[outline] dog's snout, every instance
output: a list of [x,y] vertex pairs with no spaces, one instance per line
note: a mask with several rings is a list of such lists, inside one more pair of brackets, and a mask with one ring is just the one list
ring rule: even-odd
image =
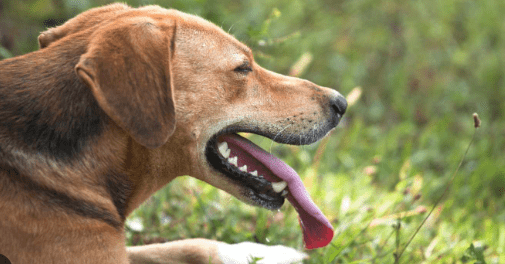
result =
[[340,117],[344,114],[347,108],[347,102],[345,98],[339,93],[338,92],[334,92],[332,95],[331,99],[330,97],[330,102],[331,108],[334,113]]

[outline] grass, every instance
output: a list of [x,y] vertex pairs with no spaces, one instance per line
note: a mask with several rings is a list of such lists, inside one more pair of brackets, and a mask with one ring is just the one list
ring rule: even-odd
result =
[[[502,16],[505,12],[505,2],[493,0],[396,1],[380,0],[254,1],[166,0],[152,1],[128,0],[130,5],[153,3],[203,16],[224,28],[253,48],[259,63],[269,69],[285,74],[290,73],[348,94],[356,87],[361,87],[362,95],[350,109],[339,127],[320,143],[302,147],[281,146],[258,137],[251,137],[255,142],[279,156],[299,173],[315,202],[329,218],[335,228],[335,237],[328,247],[311,251],[308,263],[393,263],[402,251],[399,263],[505,263],[505,80],[505,26]],[[295,210],[288,204],[273,212],[245,205],[221,191],[189,177],[181,177],[162,189],[129,218],[129,223],[142,223],[143,230],[133,225],[127,230],[128,244],[138,244],[196,237],[203,237],[232,243],[252,241],[268,244],[282,244],[303,250],[302,235]],[[9,57],[37,49],[36,36],[46,27],[67,19],[87,8],[109,2],[104,0],[68,1],[7,1],[0,11],[0,57]],[[452,176],[471,139],[474,130],[471,117],[477,111],[483,120],[479,133],[453,180]],[[407,246],[408,241],[424,220],[424,224]],[[438,201],[448,186],[448,192]],[[435,204],[433,213],[426,217]]]

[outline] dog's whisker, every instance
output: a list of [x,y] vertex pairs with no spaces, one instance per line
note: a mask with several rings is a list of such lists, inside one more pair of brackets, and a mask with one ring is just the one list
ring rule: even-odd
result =
[[286,126],[276,134],[272,140],[269,150],[269,153],[272,153],[272,149],[273,143],[277,137],[279,135],[286,129],[290,127],[293,124],[290,124]]
[[311,141],[314,141],[315,137],[316,126],[314,123],[312,130],[312,136]]
[[236,24],[232,24],[228,30],[228,33],[230,33],[230,32],[234,26]]
[[293,135],[294,134],[290,133],[287,138],[288,143],[291,139]]

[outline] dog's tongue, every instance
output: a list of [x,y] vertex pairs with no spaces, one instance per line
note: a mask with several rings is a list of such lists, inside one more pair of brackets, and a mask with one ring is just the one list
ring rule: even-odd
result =
[[239,147],[255,158],[259,162],[269,169],[275,176],[287,182],[289,192],[288,199],[298,212],[301,220],[300,223],[303,230],[305,245],[307,249],[311,249],[323,247],[330,243],[333,237],[333,228],[328,220],[314,203],[307,192],[298,174],[288,165],[278,158],[260,148],[250,141],[236,134],[224,135],[223,139],[235,147]]

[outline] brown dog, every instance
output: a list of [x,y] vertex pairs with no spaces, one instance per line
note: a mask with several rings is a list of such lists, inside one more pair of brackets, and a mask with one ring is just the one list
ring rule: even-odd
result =
[[208,263],[233,262],[231,245],[203,239],[170,242],[165,244],[126,248],[123,227],[126,216],[156,191],[179,175],[191,175],[228,192],[245,202],[271,209],[280,208],[286,196],[300,213],[307,247],[312,248],[327,245],[333,235],[331,226],[309,198],[295,172],[279,160],[235,133],[252,132],[287,144],[309,144],[320,139],[337,124],[346,107],[345,99],[338,93],[307,81],[270,72],[255,64],[250,49],[214,25],[200,18],[176,11],[150,6],[135,9],[122,4],[113,4],[84,12],[61,26],[47,30],[39,36],[40,50],[0,62],[0,252],[16,264],[27,263]]

